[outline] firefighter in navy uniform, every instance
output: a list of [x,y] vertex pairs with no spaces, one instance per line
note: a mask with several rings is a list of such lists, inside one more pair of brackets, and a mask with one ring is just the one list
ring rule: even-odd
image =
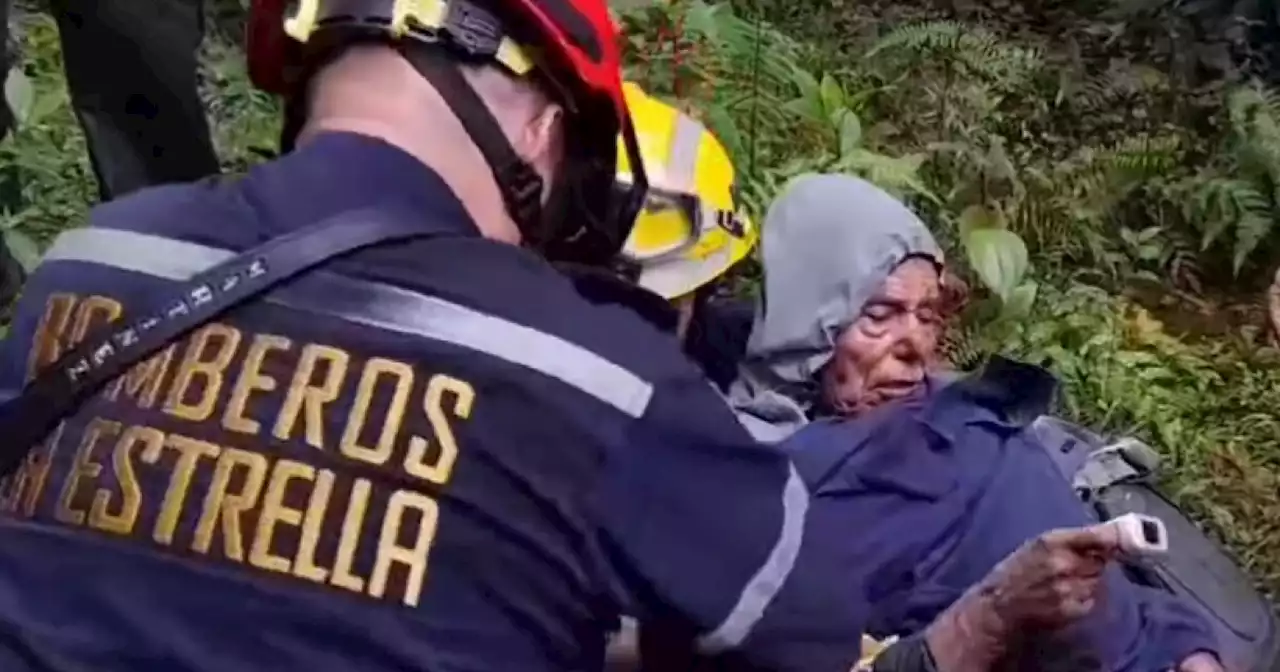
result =
[[[256,80],[287,93],[294,150],[240,179],[151,188],[96,208],[87,227],[60,236],[28,284],[0,359],[0,386],[11,394],[85,335],[238,251],[348,211],[368,209],[443,230],[432,238],[356,252],[232,310],[131,369],[66,418],[0,487],[0,671],[489,670],[587,670],[600,666],[606,637],[624,612],[696,636],[705,651],[734,651],[768,670],[848,670],[857,656],[858,636],[842,606],[805,531],[807,492],[782,454],[755,444],[674,341],[623,306],[585,299],[546,259],[597,265],[612,262],[623,247],[646,183],[638,169],[629,189],[614,190],[615,137],[630,134],[613,28],[604,0],[398,0],[307,0],[278,34],[269,7],[256,7],[251,53]],[[797,612],[808,615],[804,630],[785,622]]]

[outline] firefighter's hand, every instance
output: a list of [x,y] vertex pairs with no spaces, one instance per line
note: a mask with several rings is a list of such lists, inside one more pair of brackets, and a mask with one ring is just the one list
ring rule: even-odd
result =
[[987,599],[997,618],[1009,628],[1056,628],[1074,622],[1092,610],[1099,596],[1105,567],[1121,552],[1119,530],[1112,525],[1101,524],[1088,527],[1050,531],[1026,543],[994,568],[977,588]]

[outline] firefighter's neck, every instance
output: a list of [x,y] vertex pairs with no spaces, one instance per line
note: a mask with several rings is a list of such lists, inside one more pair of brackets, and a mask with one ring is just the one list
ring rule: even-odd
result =
[[350,50],[318,75],[312,83],[309,118],[299,140],[323,131],[347,131],[378,138],[411,154],[441,176],[461,202],[485,237],[518,245],[521,239],[518,227],[506,211],[501,193],[485,160],[442,98],[407,62],[392,50],[378,47],[358,48]]

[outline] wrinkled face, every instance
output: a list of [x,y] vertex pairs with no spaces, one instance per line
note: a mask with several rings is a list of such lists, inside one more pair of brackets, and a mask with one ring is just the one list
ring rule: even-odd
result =
[[889,401],[909,396],[922,388],[926,373],[935,364],[942,326],[940,280],[938,270],[931,261],[913,257],[900,264],[865,305],[859,317],[839,338],[833,359],[823,372],[824,395],[831,407],[843,413],[857,414]]

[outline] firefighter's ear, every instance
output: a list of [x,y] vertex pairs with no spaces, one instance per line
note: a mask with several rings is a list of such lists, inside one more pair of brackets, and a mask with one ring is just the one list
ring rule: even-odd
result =
[[557,103],[547,103],[531,115],[516,136],[513,147],[517,154],[533,168],[543,180],[544,190],[543,195],[544,203],[550,195],[552,187],[557,183],[564,155],[563,130],[564,111]]
[[531,164],[545,179],[549,178],[556,172],[563,157],[564,111],[560,104],[550,103],[539,109],[525,126],[516,148],[523,158]]

